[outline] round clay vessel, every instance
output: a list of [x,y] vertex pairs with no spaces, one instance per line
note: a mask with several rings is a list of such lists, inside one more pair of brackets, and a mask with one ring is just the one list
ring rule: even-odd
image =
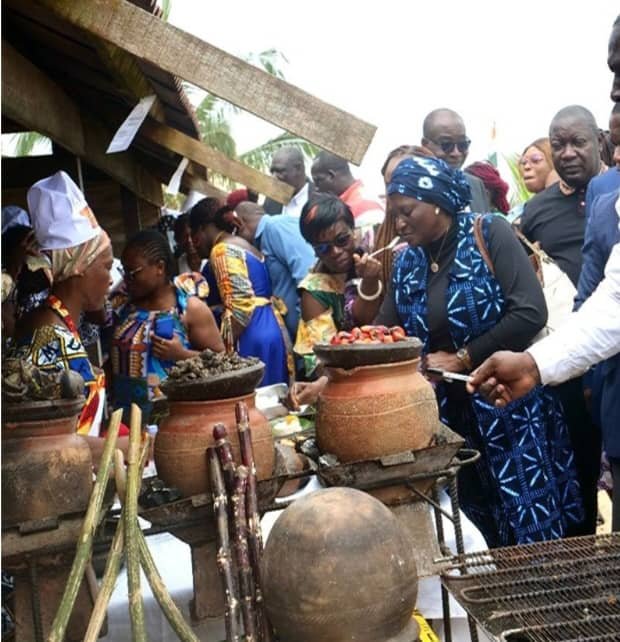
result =
[[[51,409],[52,418],[20,421],[4,421],[2,427],[2,522],[5,527],[28,521],[83,512],[87,508],[92,488],[92,463],[91,452],[86,440],[75,432],[83,400],[79,404],[72,400],[65,403],[56,402]],[[35,416],[40,417],[44,415],[41,402],[37,402]],[[23,403],[23,417],[28,418],[28,403]],[[58,416],[70,412],[69,416]]]
[[235,461],[240,464],[240,454],[235,415],[235,404],[243,400],[248,406],[249,419],[258,480],[272,476],[275,459],[274,443],[269,422],[255,406],[253,393],[242,396],[208,401],[169,401],[169,415],[161,422],[155,441],[154,455],[158,476],[166,483],[179,489],[184,497],[211,492],[207,464],[206,449],[215,444],[212,433],[214,424],[221,422],[226,426]]
[[[297,500],[284,511],[273,526],[266,544],[262,561],[263,592],[266,609],[281,642],[385,642],[389,640],[415,640],[418,636],[411,633],[411,619],[417,595],[417,575],[411,540],[395,516],[377,500],[360,491],[346,488],[331,488],[318,491]],[[402,637],[403,631],[409,631],[408,637]]]
[[318,398],[316,421],[316,433],[318,445],[322,452],[334,454],[343,463],[377,458],[406,451],[424,448],[430,445],[438,424],[438,408],[435,395],[431,385],[418,371],[419,358],[408,361],[359,367],[347,370],[329,367],[325,369],[329,382]]

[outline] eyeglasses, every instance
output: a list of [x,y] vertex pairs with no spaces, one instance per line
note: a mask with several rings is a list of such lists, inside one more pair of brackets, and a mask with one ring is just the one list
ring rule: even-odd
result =
[[451,153],[455,147],[462,153],[466,153],[469,149],[471,144],[471,140],[467,138],[458,142],[450,141],[435,141],[431,140],[431,142],[441,148],[442,151],[446,154]]
[[126,282],[133,281],[136,275],[137,274],[144,269],[144,266],[140,266],[132,270],[126,270],[123,266],[119,266],[119,270],[123,277]]
[[534,153],[529,156],[522,157],[519,161],[519,166],[524,166],[527,164],[532,164],[536,165],[543,161],[545,158],[543,154],[538,153]]
[[339,235],[331,242],[327,242],[319,243],[312,246],[318,256],[324,256],[328,254],[333,247],[343,248],[347,246],[351,238],[352,234],[351,232],[347,232]]

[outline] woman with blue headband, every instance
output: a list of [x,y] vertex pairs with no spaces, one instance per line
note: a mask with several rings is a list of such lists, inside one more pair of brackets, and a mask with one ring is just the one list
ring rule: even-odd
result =
[[[420,337],[424,344],[423,368],[468,373],[497,349],[523,350],[546,323],[547,313],[543,293],[525,253],[502,216],[489,214],[479,216],[464,210],[471,199],[468,185],[463,174],[437,159],[414,156],[403,159],[394,170],[388,186],[388,211],[396,220],[396,232],[409,246],[394,259],[391,283],[378,318],[379,323],[403,325],[408,335]],[[570,528],[583,520],[581,493],[575,476],[574,459],[560,405],[549,391],[541,387],[503,409],[495,408],[478,395],[468,395],[462,382],[447,383],[438,378],[436,388],[442,421],[465,438],[467,445],[482,452],[478,464],[463,468],[458,476],[461,507],[481,531],[490,547],[533,542],[566,536]]]

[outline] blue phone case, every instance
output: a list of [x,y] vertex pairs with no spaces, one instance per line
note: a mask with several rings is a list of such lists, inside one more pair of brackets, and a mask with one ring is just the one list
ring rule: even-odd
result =
[[168,316],[164,317],[159,317],[155,319],[154,328],[154,334],[159,337],[166,339],[172,339],[173,335],[174,328],[173,319]]

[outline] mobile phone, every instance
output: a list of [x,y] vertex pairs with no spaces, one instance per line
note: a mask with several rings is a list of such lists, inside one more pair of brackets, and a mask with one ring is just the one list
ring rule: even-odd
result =
[[173,320],[171,316],[160,316],[155,319],[153,332],[157,336],[168,340],[173,338],[174,327]]
[[450,382],[457,381],[468,382],[471,376],[458,373],[455,373],[436,368],[429,367],[425,369],[427,373],[439,376],[446,381]]

